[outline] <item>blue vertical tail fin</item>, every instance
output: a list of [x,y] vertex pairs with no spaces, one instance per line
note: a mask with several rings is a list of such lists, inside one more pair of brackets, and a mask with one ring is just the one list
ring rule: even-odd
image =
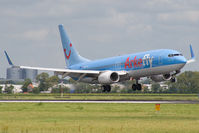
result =
[[61,40],[63,48],[65,59],[67,67],[69,67],[73,65],[89,61],[88,59],[81,57],[75,49],[74,46],[67,35],[67,34],[64,29],[63,25],[59,25],[58,28],[59,26],[60,37],[61,35]]

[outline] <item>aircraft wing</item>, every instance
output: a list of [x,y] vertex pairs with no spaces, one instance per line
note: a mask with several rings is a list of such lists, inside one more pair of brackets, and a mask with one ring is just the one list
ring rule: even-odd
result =
[[[100,73],[104,72],[105,71],[90,70],[76,70],[68,69],[52,68],[37,67],[25,66],[14,66],[12,67],[17,67],[23,69],[31,69],[45,71],[51,71],[61,75],[68,73],[69,74],[74,74],[72,73],[77,74],[87,74],[95,76],[94,75],[98,76]],[[124,75],[128,73],[125,71],[116,71],[119,75]]]
[[67,73],[68,74],[73,74],[71,73],[78,74],[86,74],[99,75],[100,73],[100,71],[86,70],[75,70],[67,69],[53,68],[49,68],[37,67],[23,66],[16,66],[14,67],[18,67],[22,69],[31,69],[45,71],[51,71],[57,73],[55,74],[59,74],[62,75]]
[[[85,76],[90,77],[96,77],[96,78],[102,73],[106,71],[102,71],[88,70],[74,70],[68,69],[52,68],[47,68],[39,67],[23,66],[14,66],[13,64],[13,67],[24,69],[31,69],[35,70],[48,71],[54,72],[55,75],[61,75],[63,79],[64,78],[68,76],[74,77],[72,76],[78,77],[77,81],[78,81],[85,77]],[[115,71],[119,74],[118,75],[122,76],[127,74],[127,72],[125,71]]]
[[[13,64],[6,51],[4,51],[9,64],[10,65],[13,67],[17,68],[26,69],[40,70],[43,71],[50,71],[55,73],[55,75],[62,75],[63,78],[67,76],[71,76],[75,75],[79,77],[79,80],[84,77],[87,76],[93,77],[97,77],[102,73],[106,71],[89,70],[79,70],[69,69],[53,68],[36,67],[26,66],[18,66]],[[118,71],[116,72],[120,75],[125,75],[128,73],[125,71]]]

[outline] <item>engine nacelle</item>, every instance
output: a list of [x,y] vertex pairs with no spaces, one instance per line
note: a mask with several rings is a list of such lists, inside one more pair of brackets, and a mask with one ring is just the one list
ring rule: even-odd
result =
[[117,72],[109,71],[107,71],[102,73],[98,76],[98,80],[100,84],[109,84],[118,82],[120,78]]
[[166,74],[162,75],[157,75],[151,76],[151,79],[156,82],[168,81],[173,77],[169,74]]

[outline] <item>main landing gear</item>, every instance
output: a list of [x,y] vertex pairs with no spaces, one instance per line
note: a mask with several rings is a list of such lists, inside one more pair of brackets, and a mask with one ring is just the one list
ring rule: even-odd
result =
[[132,87],[133,91],[137,91],[135,90],[141,91],[142,89],[141,83],[140,85],[138,82],[138,80],[136,80],[136,84],[133,84]]
[[104,85],[102,86],[103,88],[102,92],[110,92],[111,90],[111,86],[109,85]]

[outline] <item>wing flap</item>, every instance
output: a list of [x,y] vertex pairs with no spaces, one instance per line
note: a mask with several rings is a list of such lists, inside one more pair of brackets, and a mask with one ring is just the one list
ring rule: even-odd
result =
[[[89,70],[75,70],[67,69],[51,68],[36,67],[26,66],[15,66],[13,67],[18,67],[22,69],[32,69],[44,71],[52,71],[57,75],[62,75],[62,77],[71,76],[73,76],[78,77],[79,75],[79,79],[80,79],[86,76],[93,77],[97,77],[101,74],[100,73],[106,72],[105,71]],[[118,73],[118,75],[122,76],[127,74],[127,72],[125,71],[114,71]]]

